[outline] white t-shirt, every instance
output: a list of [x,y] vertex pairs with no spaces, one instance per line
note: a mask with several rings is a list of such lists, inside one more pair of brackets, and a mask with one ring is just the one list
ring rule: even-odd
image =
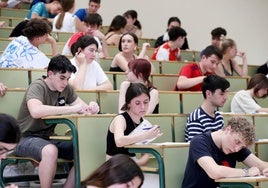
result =
[[261,108],[250,95],[250,92],[247,90],[239,90],[234,96],[231,102],[231,112],[236,113],[243,113],[250,114],[255,113]]
[[[87,63],[87,68],[86,72],[87,72],[84,84],[83,89],[87,90],[94,89],[99,85],[100,85],[106,81],[108,80],[108,79],[107,75],[106,75],[101,67],[98,62],[94,60],[92,63],[88,64]],[[70,60],[73,65],[77,68],[77,72],[76,73],[71,75],[71,80],[72,78],[73,80],[77,73],[79,68],[76,63],[75,58],[73,58]]]
[[75,23],[74,18],[72,14],[68,12],[65,12],[64,18],[63,20],[62,27],[59,29],[56,28],[56,24],[58,19],[60,15],[59,13],[53,20],[53,32],[70,32],[74,33],[76,31],[75,27]]
[[31,44],[28,39],[24,36],[19,36],[11,41],[3,53],[0,58],[0,67],[10,68],[14,67],[21,68],[44,68],[48,66],[50,59],[42,52],[36,47]]
[[[64,47],[62,51],[62,55],[67,55],[65,56],[72,55],[71,52],[71,51],[68,45],[71,38],[69,38]],[[102,46],[100,40],[99,41],[98,37],[94,37],[95,41],[96,40],[98,44],[98,49],[102,49]]]

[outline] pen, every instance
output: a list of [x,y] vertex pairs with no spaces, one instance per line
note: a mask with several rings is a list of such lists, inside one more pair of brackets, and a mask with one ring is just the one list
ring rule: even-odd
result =
[[[143,128],[142,130],[149,130],[153,127],[145,127],[147,128]],[[156,127],[159,128],[160,128],[160,126]]]

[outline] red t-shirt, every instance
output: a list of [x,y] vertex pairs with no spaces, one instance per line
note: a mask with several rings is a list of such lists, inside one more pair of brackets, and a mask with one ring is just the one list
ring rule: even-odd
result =
[[178,48],[173,49],[175,50],[171,50],[168,42],[165,43],[157,48],[154,52],[151,59],[156,60],[164,61],[162,60],[169,61],[177,61],[178,58],[180,54],[180,49]]
[[[190,63],[182,67],[178,76],[184,76],[188,78],[193,78],[201,76],[205,76],[213,74],[214,73],[207,73],[203,74],[198,63],[193,63],[195,62],[191,63]],[[202,83],[201,83],[186,89],[178,89],[176,85],[174,89],[176,91],[202,91]]]

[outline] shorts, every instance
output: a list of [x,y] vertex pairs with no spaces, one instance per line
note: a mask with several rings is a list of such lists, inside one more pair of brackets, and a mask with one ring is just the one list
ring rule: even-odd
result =
[[50,144],[54,144],[58,149],[58,158],[64,158],[62,159],[72,160],[73,158],[73,145],[71,141],[64,141],[48,140],[38,137],[33,137],[29,136],[27,137],[23,137],[17,145],[15,149],[14,154],[15,155],[23,157],[30,157],[40,162],[42,159],[42,150],[46,145]]

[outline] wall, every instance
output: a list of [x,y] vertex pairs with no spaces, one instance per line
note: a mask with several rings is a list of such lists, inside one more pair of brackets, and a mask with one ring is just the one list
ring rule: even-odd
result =
[[[103,19],[103,25],[109,25],[112,19],[115,15],[124,13],[127,9],[134,9],[139,13],[138,18],[142,24],[143,28],[143,37],[150,38],[155,38],[162,34],[166,28],[168,18],[172,16],[177,16],[181,19],[183,28],[187,31],[190,48],[194,50],[200,50],[210,44],[210,31],[216,27],[220,26],[226,28],[228,37],[233,39],[236,41],[238,48],[246,52],[248,59],[248,64],[253,64],[260,65],[268,60],[268,21],[267,23],[268,13],[267,9],[268,5],[267,0],[215,0],[189,0],[185,1],[181,0],[169,0],[165,1],[153,0],[102,0],[101,7],[99,11]],[[77,0],[76,4],[76,8],[87,7],[88,0]]]

